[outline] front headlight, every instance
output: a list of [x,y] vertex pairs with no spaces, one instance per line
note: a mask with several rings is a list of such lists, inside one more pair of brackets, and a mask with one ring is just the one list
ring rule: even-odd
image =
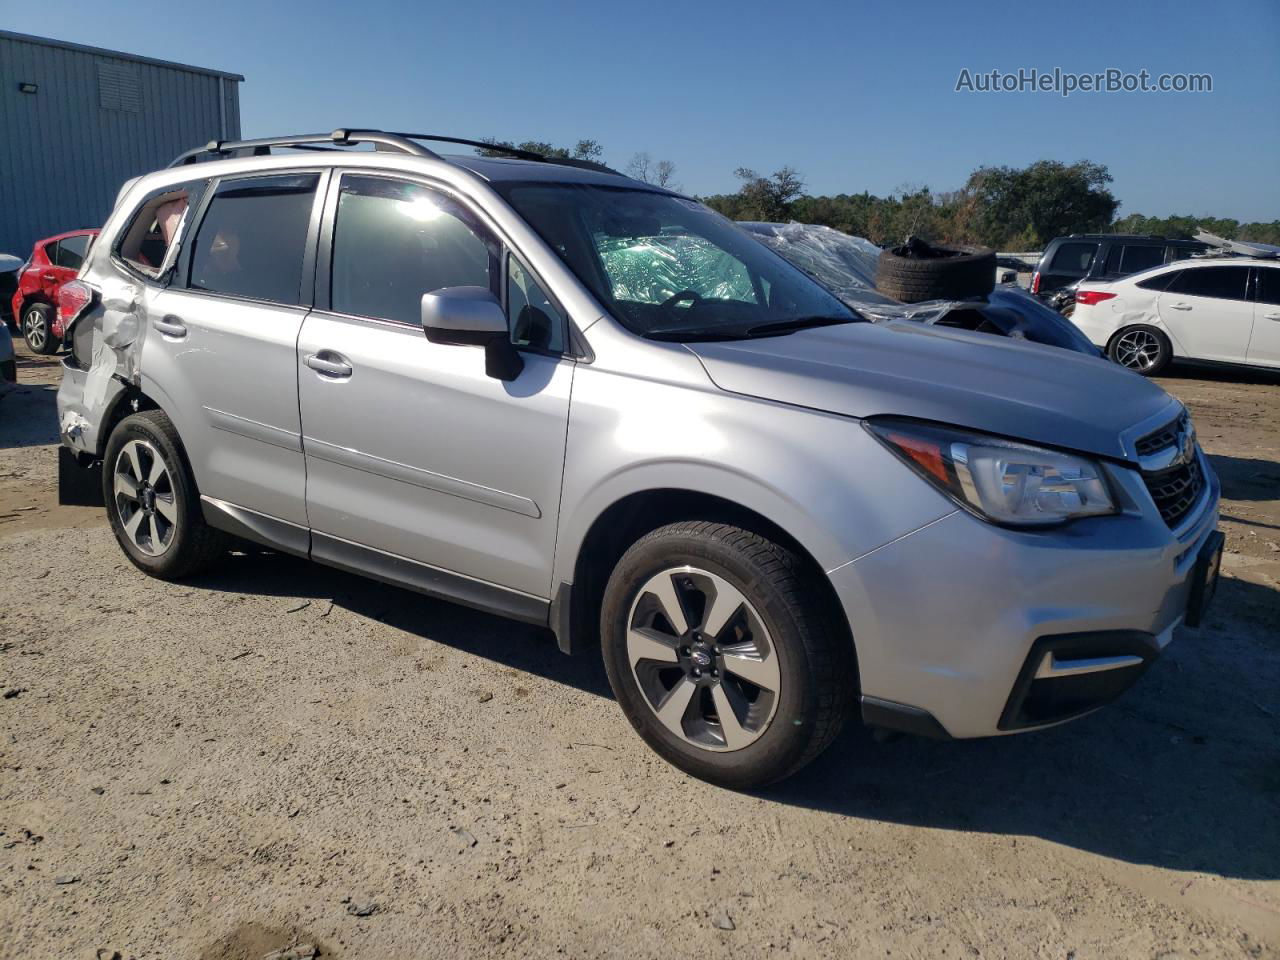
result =
[[868,430],[907,465],[967,509],[994,523],[1018,526],[1047,526],[1080,517],[1117,513],[1101,465],[1091,459],[950,427],[913,421],[878,418],[864,422]]

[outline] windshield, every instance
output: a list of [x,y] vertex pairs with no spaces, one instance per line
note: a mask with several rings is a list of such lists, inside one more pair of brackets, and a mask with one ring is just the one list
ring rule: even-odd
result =
[[724,218],[694,201],[639,189],[576,184],[499,184],[495,186],[611,313],[633,332],[650,338],[682,341],[724,339],[783,334],[808,326],[856,321],[862,319],[817,283]]

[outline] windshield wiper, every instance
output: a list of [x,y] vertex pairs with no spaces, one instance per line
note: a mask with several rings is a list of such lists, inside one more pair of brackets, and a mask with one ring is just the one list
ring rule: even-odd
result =
[[793,318],[761,324],[747,328],[745,332],[747,337],[754,337],[784,334],[815,327],[843,324],[862,321],[864,317],[854,314],[847,316],[814,316]]

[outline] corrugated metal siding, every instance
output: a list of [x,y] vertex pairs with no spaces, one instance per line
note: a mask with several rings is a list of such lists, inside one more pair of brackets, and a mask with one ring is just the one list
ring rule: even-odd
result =
[[[240,134],[238,83],[232,79],[95,53],[59,48],[0,36],[0,251],[25,257],[37,239],[67,230],[98,226],[105,220],[123,181],[163,166],[181,152],[214,139],[236,139]],[[36,94],[21,94],[18,83],[38,83]],[[220,95],[225,106],[226,132],[221,131]]]

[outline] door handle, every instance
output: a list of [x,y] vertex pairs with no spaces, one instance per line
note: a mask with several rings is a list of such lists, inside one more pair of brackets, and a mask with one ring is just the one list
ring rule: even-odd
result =
[[309,355],[305,358],[305,364],[310,368],[325,376],[333,378],[349,378],[352,374],[353,368],[346,360],[339,355],[330,351],[321,351],[321,353]]
[[1274,312],[1263,315],[1267,319],[1276,321],[1280,321],[1280,312]]
[[180,318],[172,315],[166,315],[161,319],[153,320],[153,326],[157,331],[166,336],[176,338],[182,338],[186,336],[188,331],[185,325]]
[[1174,304],[1170,304],[1171,309],[1186,311],[1193,309],[1190,304],[1182,303],[1176,303]]

